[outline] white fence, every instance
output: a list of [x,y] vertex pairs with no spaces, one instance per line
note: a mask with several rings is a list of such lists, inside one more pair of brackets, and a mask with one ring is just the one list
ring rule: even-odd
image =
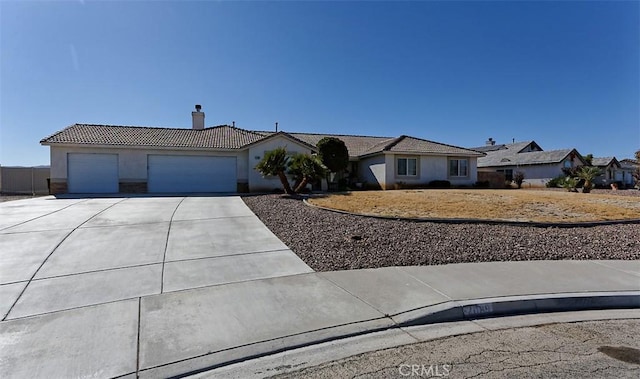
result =
[[45,195],[49,193],[47,180],[50,176],[50,168],[46,167],[0,167],[0,193],[7,194],[16,194]]

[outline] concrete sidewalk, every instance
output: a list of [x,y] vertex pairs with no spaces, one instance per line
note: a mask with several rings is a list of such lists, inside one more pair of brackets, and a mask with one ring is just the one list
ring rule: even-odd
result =
[[417,267],[394,267],[381,269],[301,274],[150,294],[131,294],[131,298],[36,315],[20,315],[0,323],[0,377],[162,377],[187,375],[249,359],[342,338],[426,323],[454,321],[510,314],[597,309],[640,308],[640,261],[531,261],[464,264]]

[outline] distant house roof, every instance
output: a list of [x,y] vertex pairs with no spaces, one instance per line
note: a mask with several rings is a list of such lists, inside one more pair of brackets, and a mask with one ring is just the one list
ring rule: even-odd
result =
[[[507,151],[501,150],[494,154],[488,154],[484,157],[478,158],[478,167],[506,166],[519,165],[549,164],[558,163],[560,162],[573,152],[578,156],[577,152],[573,149],[563,149],[559,150],[525,152],[521,153],[510,153]],[[503,152],[506,154],[499,154]]]
[[479,151],[484,153],[497,151],[502,150],[512,150],[513,153],[517,153],[522,151],[530,146],[532,150],[543,150],[535,141],[523,141],[521,142],[516,142],[509,144],[502,144],[488,145],[470,148],[472,150]]
[[381,149],[380,151],[388,151],[402,153],[427,153],[453,155],[474,156],[480,157],[485,154],[476,151],[451,145],[436,142],[404,135],[395,139]]
[[[478,158],[478,167],[518,166],[519,165],[553,164],[559,163],[572,153],[585,163],[583,159],[575,149],[565,149],[545,151],[534,141],[523,141],[510,144],[499,145],[500,147],[496,149],[490,150],[485,149],[486,156]],[[492,148],[498,145],[491,145],[486,148]]]
[[639,168],[640,164],[638,161],[631,159],[623,159],[619,161],[622,168],[631,169]]
[[41,144],[47,145],[62,144],[88,145],[166,147],[186,148],[241,149],[258,142],[276,135],[281,135],[299,142],[313,149],[322,138],[329,137],[335,137],[344,141],[351,157],[355,158],[361,156],[381,153],[387,151],[412,154],[439,154],[465,156],[483,156],[483,153],[459,147],[408,136],[392,137],[383,137],[348,135],[252,131],[225,125],[201,129],[145,127],[84,124],[74,124],[41,140]]
[[620,164],[615,157],[593,157],[592,160],[591,164],[594,166],[601,167],[606,167],[610,165],[611,164],[615,166],[620,167]]
[[499,150],[503,149],[507,149],[506,148],[504,144],[501,144],[497,145],[488,145],[476,147],[469,148],[472,150],[478,151],[481,152],[487,152]]
[[74,124],[40,141],[44,145],[57,144],[106,145],[119,146],[142,146],[204,148],[231,149],[239,149],[265,137],[260,134],[246,130],[224,125],[202,129],[170,128],[123,126],[82,124]]

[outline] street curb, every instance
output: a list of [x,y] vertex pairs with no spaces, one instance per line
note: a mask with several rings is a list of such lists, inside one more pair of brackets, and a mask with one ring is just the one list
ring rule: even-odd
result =
[[399,327],[412,326],[448,322],[465,321],[488,318],[529,314],[590,310],[615,309],[640,309],[640,291],[623,292],[567,293],[558,294],[517,296],[459,301],[451,301],[428,307],[417,309],[391,316]]
[[517,221],[499,220],[472,219],[458,218],[405,218],[401,217],[354,213],[316,205],[309,203],[307,199],[303,199],[303,203],[308,206],[314,208],[341,214],[386,220],[404,221],[420,223],[425,222],[452,224],[464,224],[468,223],[494,225],[502,225],[526,227],[556,227],[560,228],[583,227],[587,227],[624,224],[640,224],[640,219],[617,220],[601,221],[569,222],[560,222],[556,223],[546,222]]
[[[287,337],[272,341],[276,348],[259,352],[254,351],[242,357],[209,365],[171,376],[176,378],[189,377],[233,365],[290,351],[343,340],[375,333],[402,329],[403,328],[510,316],[565,312],[572,311],[627,309],[640,309],[640,291],[612,292],[570,293],[534,295],[489,298],[457,301],[453,300],[430,306],[388,316],[377,320],[391,319],[392,325],[384,326],[373,323],[372,327],[354,331],[345,330],[340,334],[332,336],[321,336],[307,340],[302,337],[307,333],[301,333],[300,339],[292,340],[290,344],[286,343]],[[342,325],[330,329],[339,329],[348,325]],[[369,320],[365,324],[376,320]],[[262,344],[258,343],[253,346]]]
[[[457,322],[469,322],[475,320],[514,316],[543,314],[595,310],[640,309],[640,291],[622,292],[569,293],[492,298],[458,301],[450,301],[428,307],[413,310],[388,317],[394,321],[393,325],[386,327],[376,327],[358,332],[350,332],[330,338],[323,338],[296,343],[269,351],[248,355],[243,358],[225,362],[176,375],[175,377],[210,377],[206,374],[237,365],[251,364],[251,361],[273,357],[302,349],[308,349],[325,344],[338,343],[355,338],[360,338],[379,333],[390,333],[394,331],[401,331],[408,327],[416,327],[432,325],[450,325]],[[282,367],[282,357],[278,361],[278,367]],[[265,373],[261,369],[256,372]]]

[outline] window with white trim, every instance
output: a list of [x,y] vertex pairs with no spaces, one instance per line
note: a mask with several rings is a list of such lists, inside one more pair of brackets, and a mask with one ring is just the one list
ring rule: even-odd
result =
[[449,159],[449,177],[468,177],[468,159]]
[[396,170],[398,176],[417,176],[417,158],[397,158],[397,172]]

